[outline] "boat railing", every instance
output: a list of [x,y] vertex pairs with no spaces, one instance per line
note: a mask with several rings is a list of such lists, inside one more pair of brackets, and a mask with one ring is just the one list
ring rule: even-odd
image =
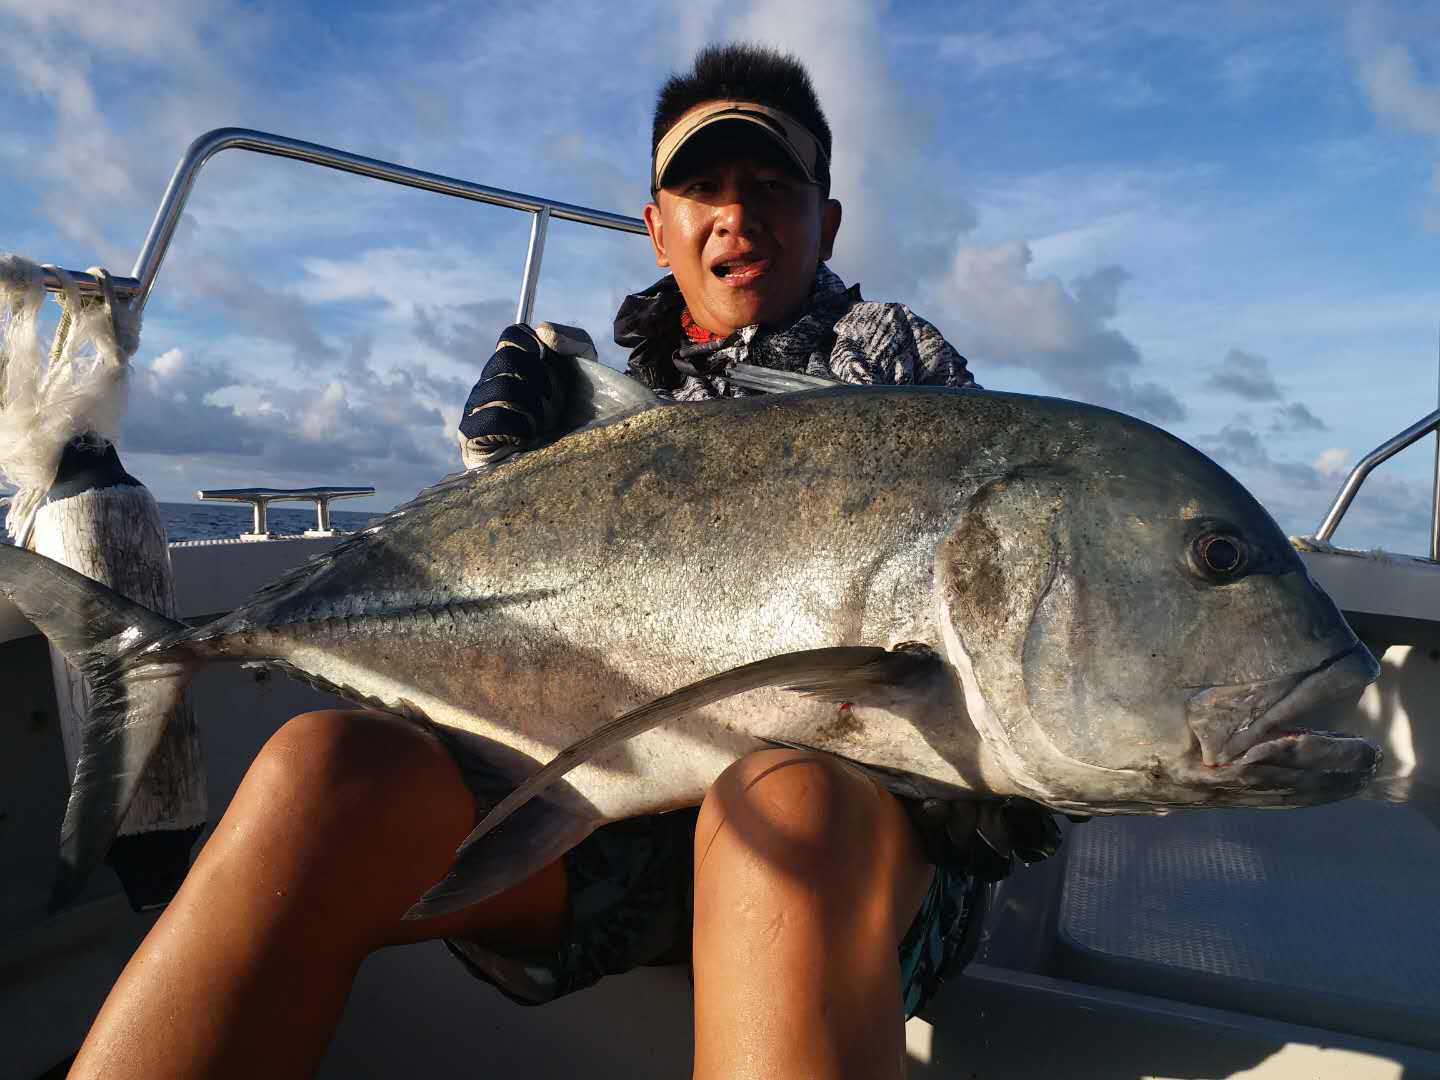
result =
[[302,533],[307,538],[332,537],[337,535],[331,524],[329,505],[332,500],[375,495],[375,488],[368,486],[318,486],[306,488],[289,489],[262,487],[199,490],[196,494],[201,501],[223,501],[247,503],[253,508],[253,527],[251,533],[241,533],[239,539],[246,541],[261,541],[275,538],[268,526],[268,505],[273,502],[313,500],[316,511],[316,528]]
[[[521,210],[533,216],[515,321],[531,322],[548,225],[552,218],[642,235],[647,231],[641,219],[493,187],[261,131],[239,128],[218,128],[195,139],[178,162],[129,277],[110,277],[116,294],[138,312],[145,307],[183,211],[202,168],[214,156],[224,150],[239,149],[291,159],[448,196]],[[99,294],[102,286],[93,274],[67,270],[82,293]],[[47,268],[45,281],[47,290],[58,293],[63,288],[60,275]]]
[[[146,304],[180,218],[203,166],[223,150],[239,149],[291,159],[449,196],[530,212],[532,221],[515,321],[531,322],[549,221],[553,218],[642,235],[647,229],[641,219],[493,187],[261,131],[232,127],[211,130],[194,140],[178,162],[129,277],[110,277],[115,293],[139,312]],[[1367,454],[1350,472],[1313,538],[1328,544],[1369,472],[1401,450],[1440,428],[1439,408]],[[1430,560],[1440,562],[1440,443],[1437,439],[1430,550]],[[81,292],[100,294],[102,287],[95,275],[72,270],[67,272]],[[46,288],[55,293],[63,290],[60,274],[46,269]],[[263,503],[256,502],[257,533],[263,533]]]
[[[1383,443],[1362,458],[1347,476],[1316,532],[1313,539],[1328,544],[1367,477],[1378,466],[1409,446],[1440,428],[1440,409],[1437,409]],[[1437,446],[1437,458],[1431,521],[1430,560],[1440,562],[1440,446]]]

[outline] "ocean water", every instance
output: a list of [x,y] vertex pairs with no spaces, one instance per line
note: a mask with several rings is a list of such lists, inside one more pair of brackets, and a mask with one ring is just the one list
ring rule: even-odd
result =
[[[159,505],[169,541],[232,538],[250,530],[253,520],[252,509],[248,506],[237,504],[199,503],[195,504],[161,502]],[[267,517],[269,531],[277,535],[297,535],[315,527],[316,517],[313,506],[301,504],[293,507],[270,506]],[[382,514],[338,510],[331,508],[331,528],[344,532],[354,532],[362,528]]]

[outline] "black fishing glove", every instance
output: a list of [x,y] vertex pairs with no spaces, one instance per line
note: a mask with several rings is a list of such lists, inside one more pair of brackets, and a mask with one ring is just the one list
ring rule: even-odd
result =
[[[1058,851],[1064,837],[1055,820],[1055,812],[1038,803],[1019,797],[977,800],[906,799],[902,801],[918,831],[928,860],[940,868],[968,872],[986,881],[998,881],[1009,875],[1015,859],[1027,865],[1049,857]],[[1080,815],[1065,815],[1074,822],[1089,820]]]
[[554,429],[564,408],[566,372],[555,364],[559,355],[596,357],[594,346],[585,331],[544,322],[534,329],[524,324],[514,324],[501,333],[497,346],[465,404],[457,434],[466,468],[492,464],[520,450],[539,445]]

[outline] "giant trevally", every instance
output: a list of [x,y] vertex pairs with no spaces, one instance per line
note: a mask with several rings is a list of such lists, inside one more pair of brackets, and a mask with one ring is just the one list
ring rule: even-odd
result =
[[462,848],[450,875],[413,908],[414,915],[453,910],[515,884],[606,822],[697,803],[725,766],[772,740],[813,746],[870,767],[897,791],[954,798],[1016,795],[1080,813],[1160,812],[1173,807],[1303,806],[1357,794],[1376,767],[1379,751],[1361,738],[1304,729],[1301,715],[1314,704],[1359,691],[1379,669],[1261,505],[1209,458],[1154,426],[1102,408],[1055,399],[935,388],[845,388],[631,410],[492,468],[449,478],[346,542],[291,571],[228,615],[195,629],[167,619],[29,551],[0,548],[0,588],[89,677],[95,693],[62,834],[57,900],[72,895],[107,847],[180,690],[196,666],[217,660],[267,664],[352,700],[434,727],[490,806],[569,746],[505,824]]

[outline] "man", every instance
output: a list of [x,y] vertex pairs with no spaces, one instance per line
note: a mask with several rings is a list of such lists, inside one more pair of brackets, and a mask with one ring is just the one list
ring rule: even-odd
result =
[[[626,300],[615,320],[616,342],[631,349],[630,372],[651,387],[680,401],[744,394],[720,376],[700,374],[738,361],[857,383],[914,383],[974,387],[964,360],[933,326],[898,303],[866,303],[826,267],[841,223],[842,205],[829,197],[831,133],[806,72],[797,62],[762,49],[735,46],[702,50],[690,74],[672,77],[659,94],[652,135],[651,201],[643,215],[658,261],[672,273]],[[461,455],[470,467],[493,459],[494,450],[528,445],[543,433],[540,417],[551,391],[541,363],[527,369],[519,356],[498,364],[498,353],[473,391],[460,424]],[[516,362],[535,380],[529,392],[515,395]],[[577,353],[587,352],[588,335],[567,339]],[[501,340],[520,341],[528,328],[513,328]]]
[[[615,341],[630,349],[629,372],[665,397],[684,402],[747,394],[724,377],[728,364],[743,363],[856,383],[906,383],[975,387],[964,360],[933,326],[899,303],[867,303],[826,267],[841,224],[842,206],[829,196],[830,130],[803,67],[792,59],[758,48],[732,46],[701,51],[691,72],[671,79],[660,92],[652,136],[652,199],[643,214],[658,264],[671,273],[623,302],[615,321]],[[572,886],[580,900],[587,883],[633,892],[634,900],[615,903],[596,930],[623,959],[544,973],[545,987],[508,985],[487,949],[452,941],[457,955],[475,957],[474,970],[524,1001],[587,983],[601,973],[646,960],[655,923],[677,922],[665,901],[667,877],[691,845],[692,815],[676,813],[600,831],[594,839],[597,869],[586,871],[592,853],[583,844],[571,858]],[[463,458],[473,467],[544,440],[563,391],[546,366],[551,348],[594,356],[584,332],[543,324],[539,331],[511,326],[467,402],[459,432]],[[932,880],[924,907],[907,925],[899,956],[906,1015],[912,1015],[934,991],[943,973],[960,965],[977,927],[984,882],[1008,868],[987,842],[972,844],[973,808],[958,807],[949,821],[958,840],[921,827],[928,854],[948,867]],[[705,862],[695,871],[697,1027],[703,1050],[707,1011],[724,1016],[723,1030],[752,1021],[754,995],[701,993],[711,979],[727,981],[742,967],[755,978],[740,981],[757,990],[778,976],[774,970],[756,974],[754,958],[729,952],[735,937],[705,918]],[[986,834],[994,842],[1009,822],[1027,857],[1041,857],[1054,842],[1047,817],[1013,806]],[[706,849],[714,834],[702,809],[696,850]],[[885,1015],[884,994],[877,992],[874,1014]],[[759,1011],[775,1011],[772,993]]]
[[[439,937],[473,972],[518,1000],[538,1004],[639,964],[682,958],[693,941],[697,1077],[876,1077],[903,1073],[903,1025],[971,940],[980,876],[1000,876],[1013,849],[1037,857],[1054,848],[1048,815],[987,808],[959,807],[906,807],[856,768],[816,753],[775,749],[746,757],[720,776],[700,809],[610,825],[511,891],[458,913],[402,923],[407,907],[443,874],[481,809],[455,762],[433,736],[404,720],[374,712],[326,710],[291,719],[263,748],[181,889],[117,982],[74,1065],[72,1076],[303,1076],[319,1063],[362,959],[379,947]],[[672,275],[626,301],[616,321],[617,340],[631,348],[631,372],[680,401],[745,393],[725,379],[724,365],[738,361],[862,382],[971,383],[963,361],[934,328],[900,305],[866,303],[825,268],[842,216],[828,192],[830,133],[802,67],[765,49],[732,47],[702,51],[692,72],[666,83],[655,117],[652,202],[644,212],[658,260]],[[467,404],[460,435],[467,462],[492,458],[545,441],[563,391],[546,368],[546,348],[570,339],[513,326]]]

